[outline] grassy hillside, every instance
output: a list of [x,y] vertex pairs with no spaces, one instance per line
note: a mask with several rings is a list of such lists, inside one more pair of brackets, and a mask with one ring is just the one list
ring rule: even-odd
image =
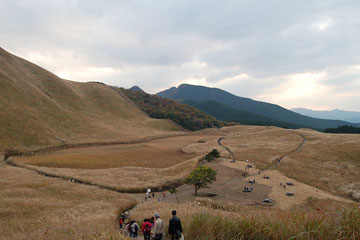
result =
[[29,148],[70,143],[107,141],[127,141],[176,129],[175,125],[168,121],[151,119],[122,94],[103,84],[93,83],[81,83],[64,80],[45,70],[23,59],[17,57],[0,48],[0,152],[7,148]]
[[170,119],[186,129],[191,130],[198,130],[215,126],[215,127],[219,127],[224,124],[213,117],[193,107],[160,97],[155,95],[151,95],[144,92],[136,92],[129,90],[121,89],[127,97],[133,101],[145,112],[152,118],[165,119]]
[[340,125],[354,125],[343,121],[319,119],[305,116],[286,109],[280,106],[273,104],[236,96],[223,90],[216,88],[211,88],[186,84],[182,84],[177,88],[172,88],[158,93],[157,95],[166,98],[174,100],[183,99],[181,100],[189,99],[201,102],[212,100],[238,110],[251,112],[269,118],[276,120],[276,121],[287,122],[316,129],[321,129],[337,127]]
[[232,122],[236,122],[247,125],[275,126],[286,128],[299,128],[304,127],[303,125],[286,122],[277,121],[273,119],[265,117],[261,115],[246,111],[243,111],[232,108],[220,103],[213,101],[198,102],[191,100],[186,100],[182,103],[190,105],[213,116],[218,119],[224,121]]

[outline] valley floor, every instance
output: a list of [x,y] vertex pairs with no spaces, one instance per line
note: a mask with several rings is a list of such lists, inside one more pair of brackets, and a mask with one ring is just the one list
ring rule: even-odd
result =
[[[0,167],[2,186],[9,186],[0,188],[2,211],[0,233],[9,238],[27,235],[30,230],[35,237],[53,233],[59,240],[64,237],[51,219],[60,211],[72,212],[71,216],[66,214],[56,218],[58,222],[69,222],[72,229],[77,231],[67,230],[69,235],[77,237],[93,235],[95,239],[100,238],[107,234],[120,238],[116,222],[118,212],[134,205],[136,200],[138,204],[131,212],[131,217],[141,222],[146,217],[150,217],[157,210],[167,222],[173,208],[177,209],[180,216],[184,219],[185,229],[192,237],[190,224],[195,216],[204,212],[235,219],[242,216],[251,216],[255,212],[260,215],[265,214],[289,214],[293,211],[303,209],[312,214],[318,212],[309,209],[324,204],[324,209],[331,209],[336,206],[360,206],[344,193],[349,190],[355,200],[360,182],[360,176],[350,178],[353,188],[349,187],[347,175],[342,175],[342,179],[337,179],[347,185],[346,191],[337,187],[338,182],[327,179],[325,184],[322,179],[337,168],[330,168],[319,172],[318,180],[311,182],[307,181],[308,176],[312,176],[312,170],[324,162],[347,166],[351,177],[352,172],[360,170],[360,164],[357,159],[347,152],[359,152],[360,138],[352,135],[346,136],[323,135],[309,130],[288,130],[271,127],[238,126],[219,129],[208,129],[192,133],[187,136],[172,137],[149,142],[140,146],[131,145],[107,147],[100,150],[90,149],[97,154],[103,154],[107,149],[115,154],[127,153],[133,149],[140,151],[147,150],[147,154],[157,152],[161,157],[152,158],[157,167],[141,166],[130,166],[133,162],[139,165],[139,161],[130,161],[128,166],[123,165],[126,161],[126,154],[120,157],[121,167],[97,169],[60,168],[37,166],[36,159],[16,158],[10,159],[19,165],[29,167],[34,170],[11,167],[2,162]],[[198,163],[203,155],[215,148],[221,152],[221,158],[211,162],[199,162],[217,170],[217,180],[206,189],[199,191],[199,196],[195,198],[193,187],[188,185],[180,186],[176,195],[166,192],[163,198],[162,191],[156,192],[154,199],[145,201],[143,193],[125,195],[92,187],[66,182],[59,179],[50,179],[36,174],[35,170],[68,176],[118,188],[123,190],[137,188],[141,191],[147,188],[152,188],[174,183],[179,184]],[[66,160],[66,153],[75,153],[71,150],[41,155],[40,163],[45,160],[50,163],[52,158],[59,164],[59,156]],[[342,141],[338,144],[348,143],[344,149],[336,149],[337,158],[332,157],[339,137]],[[42,214],[46,215],[42,219],[49,223],[47,228],[35,221]],[[14,230],[22,224],[33,222],[30,228],[23,228],[19,233]],[[18,207],[31,198],[28,212]],[[73,219],[84,218],[88,225],[82,227]],[[289,170],[291,164],[301,170],[303,174]],[[95,232],[87,232],[93,222],[96,226]],[[318,145],[318,151],[310,156],[314,144]],[[76,153],[87,153],[89,149],[76,149]],[[242,192],[245,186],[254,189],[250,192]],[[263,203],[264,198],[271,198],[273,203]],[[55,199],[63,204],[58,210],[53,209],[58,204]],[[116,158],[110,156],[110,164],[116,164]],[[34,229],[41,229],[39,235],[34,234]],[[216,193],[215,197],[207,197],[208,193]],[[104,156],[102,166],[108,164]],[[141,156],[146,162],[146,152]],[[156,163],[157,159],[168,164]],[[108,206],[107,211],[102,210],[104,205]],[[255,180],[254,184],[247,183],[250,180]],[[289,191],[294,196],[286,196]],[[289,181],[293,185],[284,185]],[[170,154],[169,149],[177,154]],[[52,200],[46,200],[50,195]],[[253,166],[246,168],[249,163]],[[27,163],[34,165],[23,165]]]

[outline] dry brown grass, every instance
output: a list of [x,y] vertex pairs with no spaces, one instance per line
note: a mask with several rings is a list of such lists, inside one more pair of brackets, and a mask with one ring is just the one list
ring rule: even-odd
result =
[[1,162],[0,167],[0,238],[5,240],[9,239],[103,239],[108,239],[112,236],[115,239],[124,239],[119,233],[116,219],[120,209],[128,208],[135,204],[134,200],[126,195],[98,189],[96,188],[67,182],[60,180],[46,178],[30,171],[22,169],[6,166]]
[[308,140],[301,151],[293,154],[284,161],[280,166],[280,170],[287,175],[297,179],[300,181],[338,195],[350,197],[356,200],[360,201],[360,135],[356,134],[326,134],[309,130],[299,130]]
[[167,226],[173,209],[177,210],[178,215],[181,219],[183,227],[184,233],[186,239],[214,239],[227,240],[250,239],[288,239],[292,237],[295,239],[324,239],[331,236],[331,238],[338,236],[347,239],[357,239],[360,235],[358,227],[359,225],[360,214],[358,206],[346,205],[334,201],[311,198],[303,206],[290,210],[284,210],[272,209],[267,207],[251,206],[242,206],[235,203],[223,203],[219,204],[211,200],[198,199],[193,202],[188,202],[180,204],[171,204],[164,202],[146,202],[139,205],[131,211],[131,217],[139,222],[146,218],[153,216],[154,212],[158,212]]
[[[162,154],[161,159],[149,159],[151,167],[139,167],[139,165],[148,166],[147,159],[148,156],[137,156],[144,161],[137,161],[138,167],[131,167],[132,163],[128,162],[126,167],[102,169],[93,169],[55,168],[35,166],[30,166],[31,168],[40,170],[43,172],[54,174],[58,176],[64,176],[79,179],[84,181],[109,186],[124,191],[145,191],[146,188],[156,188],[164,186],[176,185],[183,181],[183,180],[197,164],[204,154],[212,149],[204,143],[199,143],[199,139],[204,139],[208,142],[212,142],[216,143],[216,137],[212,136],[195,135],[193,136],[182,136],[171,138],[161,139],[152,141],[146,144],[155,148]],[[196,149],[203,149],[199,152],[195,152],[186,151],[187,154],[182,153],[181,156],[166,155],[169,151],[182,152],[181,148],[187,145],[193,145],[200,146]],[[131,152],[133,145],[123,145],[127,152],[136,155]],[[82,151],[86,152],[87,148],[83,149],[75,149],[69,151]],[[154,168],[152,165],[162,166],[162,168]],[[201,148],[202,145],[206,145],[208,147]],[[165,150],[165,152],[160,152],[161,150]],[[163,161],[158,163],[155,161]],[[188,158],[190,155],[192,158]]]
[[293,131],[274,127],[258,127],[252,126],[246,127],[242,126],[241,128],[237,126],[237,131],[233,131],[223,139],[223,144],[231,149],[234,153],[236,160],[241,160],[243,161],[248,160],[256,165],[260,169],[268,167],[274,159],[285,154],[298,147],[298,145],[302,142],[302,138]]
[[179,130],[171,121],[165,120],[151,119],[124,96],[121,92],[117,92],[108,86],[96,83],[82,83],[69,81],[61,79],[49,72],[27,61],[10,54],[0,48],[0,153],[8,148],[27,150],[47,146],[56,146],[68,143],[105,142],[124,141],[129,141],[145,137],[163,134]]
[[154,140],[149,142],[136,144],[128,144],[105,146],[82,148],[68,149],[47,153],[30,156],[31,157],[23,156],[15,157],[14,159],[24,164],[48,167],[67,168],[101,169],[108,168],[131,167],[158,168],[164,168],[172,166],[195,157],[195,153],[185,153],[182,149],[186,146],[197,142],[205,136],[181,136],[179,137],[172,137],[164,139]]

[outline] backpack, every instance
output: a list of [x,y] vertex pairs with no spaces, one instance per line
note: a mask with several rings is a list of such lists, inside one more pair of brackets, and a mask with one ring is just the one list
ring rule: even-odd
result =
[[146,233],[150,234],[151,232],[151,224],[146,224],[144,227],[144,235]]
[[131,229],[132,232],[137,232],[139,228],[137,224],[133,223],[135,224],[132,224]]

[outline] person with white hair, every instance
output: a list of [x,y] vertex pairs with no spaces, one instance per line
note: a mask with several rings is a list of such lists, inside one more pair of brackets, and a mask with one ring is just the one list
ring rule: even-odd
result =
[[160,217],[159,213],[155,212],[154,215],[156,219],[153,232],[153,239],[156,240],[162,240],[164,235],[165,235],[165,226],[164,222]]

